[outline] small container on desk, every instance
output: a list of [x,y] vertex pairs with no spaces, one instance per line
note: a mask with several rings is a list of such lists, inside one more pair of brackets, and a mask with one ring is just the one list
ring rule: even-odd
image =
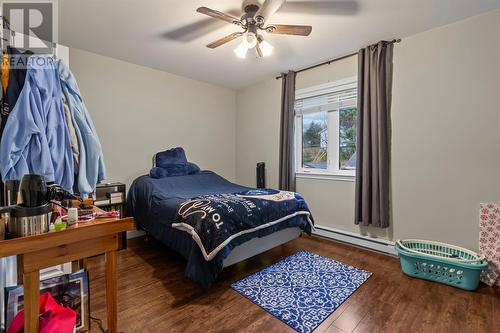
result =
[[6,225],[6,221],[3,217],[1,213],[0,216],[0,241],[5,239]]

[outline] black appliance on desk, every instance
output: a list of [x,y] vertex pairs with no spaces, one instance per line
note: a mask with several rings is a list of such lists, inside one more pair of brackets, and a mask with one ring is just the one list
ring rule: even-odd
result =
[[61,201],[65,199],[79,199],[56,184],[47,185],[43,176],[30,174],[23,176],[20,182],[14,181],[7,181],[5,184],[5,206],[0,207],[0,214],[6,214],[7,234],[11,237],[21,237],[39,234],[48,232],[52,213],[52,200]]

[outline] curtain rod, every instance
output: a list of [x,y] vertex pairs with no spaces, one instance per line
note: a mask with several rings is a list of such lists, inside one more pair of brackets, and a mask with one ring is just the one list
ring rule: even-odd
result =
[[[297,74],[301,72],[325,65],[328,65],[334,62],[345,59],[358,54],[358,52],[354,52],[349,54],[336,58],[317,64],[304,68],[295,71],[296,73]],[[389,40],[388,44],[392,44],[401,42],[401,39],[394,39],[390,41]],[[275,78],[277,80],[282,78],[284,74],[283,73],[281,74]]]

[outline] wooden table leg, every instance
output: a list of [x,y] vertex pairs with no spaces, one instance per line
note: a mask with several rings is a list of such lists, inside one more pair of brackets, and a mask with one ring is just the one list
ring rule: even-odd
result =
[[22,254],[18,255],[17,254],[16,260],[17,278],[17,284],[19,285],[23,284],[23,276],[24,266],[23,262],[24,258]]
[[117,333],[117,251],[110,251],[105,253],[106,267],[106,297],[107,313],[108,333]]
[[39,271],[30,272],[24,273],[24,311],[25,315],[24,322],[24,332],[29,333],[38,333],[39,311],[40,287],[40,282]]

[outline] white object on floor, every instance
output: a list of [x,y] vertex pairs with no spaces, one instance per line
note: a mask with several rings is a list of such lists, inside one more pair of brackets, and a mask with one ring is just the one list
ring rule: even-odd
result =
[[480,251],[486,258],[489,264],[486,270],[483,271],[481,275],[481,281],[491,286],[496,285],[500,286],[500,204],[488,203],[490,204],[480,204],[479,223],[480,223],[479,240],[479,247]]

